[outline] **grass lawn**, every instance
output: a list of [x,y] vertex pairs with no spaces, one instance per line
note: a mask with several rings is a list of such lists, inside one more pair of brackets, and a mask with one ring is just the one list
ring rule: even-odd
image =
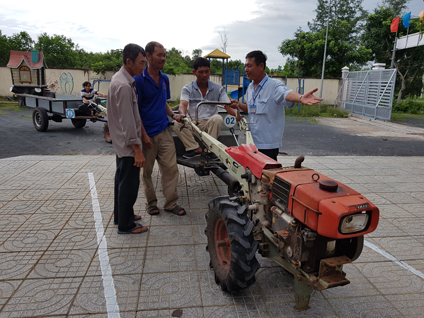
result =
[[180,100],[178,98],[176,101],[168,102],[168,104],[171,108],[176,106],[180,104]]
[[321,104],[309,106],[307,105],[300,105],[295,104],[294,108],[290,109],[286,109],[286,116],[305,117],[329,117],[344,118],[348,118],[349,112],[345,110],[341,110],[334,106]]
[[22,107],[18,106],[18,103],[16,102],[12,102],[8,101],[0,100],[0,115],[8,114],[11,111],[17,111],[22,110],[27,108],[23,106]]
[[391,121],[394,122],[405,123],[408,125],[412,125],[418,127],[424,127],[424,114],[419,114],[399,113],[392,113],[391,117]]

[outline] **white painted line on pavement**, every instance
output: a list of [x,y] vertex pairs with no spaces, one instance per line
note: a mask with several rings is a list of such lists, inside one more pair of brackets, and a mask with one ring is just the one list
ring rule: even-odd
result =
[[110,318],[120,318],[119,306],[117,301],[116,292],[108,255],[106,239],[104,235],[104,231],[99,203],[97,193],[95,182],[94,178],[93,173],[88,173],[88,175],[90,186],[93,210],[94,214],[95,226],[97,236],[97,240],[99,247],[98,249],[99,259],[102,275],[104,291],[108,316]]
[[379,253],[388,259],[392,261],[398,265],[406,269],[423,279],[424,279],[424,274],[418,270],[417,270],[411,266],[406,263],[402,261],[397,260],[395,257],[388,253],[371,243],[366,241],[364,241],[365,246],[366,246],[370,248]]

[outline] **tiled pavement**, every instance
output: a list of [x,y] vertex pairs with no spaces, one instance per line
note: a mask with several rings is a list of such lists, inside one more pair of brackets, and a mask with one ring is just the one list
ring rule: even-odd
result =
[[[106,297],[117,300],[120,317],[171,317],[176,309],[182,309],[182,317],[388,317],[424,317],[424,157],[307,157],[303,164],[346,184],[363,194],[380,208],[381,218],[377,230],[366,237],[367,246],[375,246],[377,251],[365,246],[361,257],[353,264],[345,267],[351,285],[314,293],[310,303],[311,309],[301,312],[294,311],[293,281],[284,270],[258,255],[261,264],[256,284],[238,294],[230,295],[221,291],[215,283],[205,246],[206,238],[203,233],[207,203],[215,197],[226,194],[226,186],[214,176],[198,177],[191,169],[180,167],[179,201],[188,211],[188,215],[180,217],[165,213],[152,217],[145,213],[142,188],[136,206],[136,212],[143,216],[143,224],[150,226],[149,232],[139,235],[118,235],[112,221],[114,163],[114,156],[24,156],[0,160],[0,317],[107,317]],[[99,247],[96,234],[102,226],[95,223],[95,211],[89,179],[90,173],[94,177],[101,217],[107,248]],[[111,295],[110,288],[105,290],[102,269],[105,265],[110,266],[113,283],[115,293]],[[279,157],[283,165],[293,165],[295,157]],[[157,177],[158,195],[163,206],[160,181]]]

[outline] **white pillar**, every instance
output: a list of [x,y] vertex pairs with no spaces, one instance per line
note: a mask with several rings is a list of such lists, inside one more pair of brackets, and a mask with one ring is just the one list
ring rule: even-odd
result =
[[[347,80],[349,72],[349,68],[346,66],[342,68],[342,72],[343,86],[343,91],[342,89],[340,100],[345,101],[346,101],[347,97],[347,89],[348,85]],[[345,105],[343,102],[341,105],[341,109],[345,109]]]
[[374,63],[373,66],[372,70],[376,70],[385,69],[386,64],[384,63]]

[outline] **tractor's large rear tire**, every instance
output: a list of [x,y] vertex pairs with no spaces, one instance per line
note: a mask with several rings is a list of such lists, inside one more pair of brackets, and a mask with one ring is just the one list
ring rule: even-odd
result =
[[253,222],[248,218],[246,206],[242,206],[237,199],[232,200],[227,196],[217,198],[209,203],[209,210],[206,214],[207,227],[205,231],[208,241],[208,251],[210,255],[211,265],[215,273],[215,282],[220,285],[222,290],[233,292],[249,287],[255,282],[255,273],[260,267],[255,255],[259,244],[254,240],[252,231],[253,227]]

